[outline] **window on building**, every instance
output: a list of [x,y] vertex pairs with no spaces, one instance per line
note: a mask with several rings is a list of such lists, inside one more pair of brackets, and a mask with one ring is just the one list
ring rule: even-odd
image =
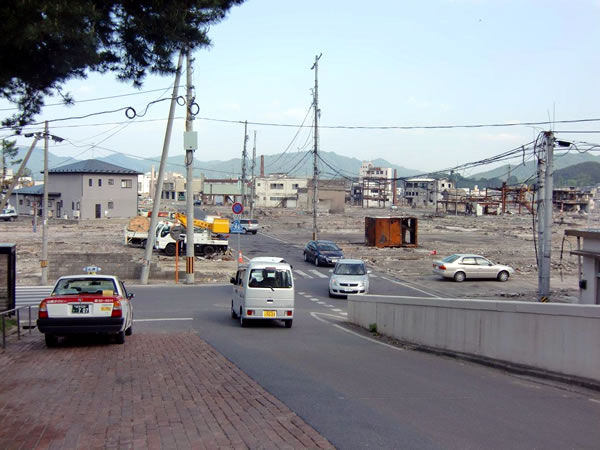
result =
[[110,201],[108,203],[108,209],[114,209],[114,202]]
[[292,183],[292,187],[293,189],[297,189],[299,188],[299,184],[298,183],[294,183],[293,185]]
[[108,179],[108,185],[114,185],[114,179]]
[[23,199],[19,199],[19,205],[21,205],[22,207],[23,203]]
[[132,188],[132,180],[130,179],[122,179],[121,182],[121,188]]
[[259,182],[258,181],[257,186],[261,186],[261,183]]
[[282,183],[271,183],[269,188],[275,190],[284,189],[284,184]]
[[98,179],[98,187],[101,187],[102,185],[102,179]]
[[74,210],[75,208],[75,204],[76,203],[72,202],[72,206],[71,209]]
[[90,177],[89,181],[89,185],[90,187],[93,186],[93,181]]
[[26,206],[31,206],[31,200],[29,199],[27,199],[26,204]]
[[76,210],[80,210],[80,202],[77,202],[76,205]]

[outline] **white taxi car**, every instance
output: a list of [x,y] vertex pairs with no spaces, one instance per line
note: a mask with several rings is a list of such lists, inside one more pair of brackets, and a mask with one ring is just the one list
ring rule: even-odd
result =
[[96,274],[101,270],[97,267],[86,267],[85,274],[65,276],[58,279],[50,296],[40,303],[37,324],[39,331],[45,335],[45,341],[48,348],[57,345],[59,336],[78,334],[99,334],[114,335],[117,343],[121,344],[125,343],[125,336],[132,334],[133,309],[131,303],[134,294],[127,292],[123,283],[115,276]]

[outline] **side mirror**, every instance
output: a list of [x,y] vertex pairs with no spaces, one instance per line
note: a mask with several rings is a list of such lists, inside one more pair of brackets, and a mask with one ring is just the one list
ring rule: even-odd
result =
[[128,299],[130,300],[134,298],[135,297],[135,293],[128,293],[127,296]]
[[367,274],[369,274],[373,272],[371,270],[367,270]]
[[230,279],[230,283],[232,284],[236,284],[236,280],[235,277],[231,277]]
[[329,269],[329,272],[332,273],[333,273],[333,269]]

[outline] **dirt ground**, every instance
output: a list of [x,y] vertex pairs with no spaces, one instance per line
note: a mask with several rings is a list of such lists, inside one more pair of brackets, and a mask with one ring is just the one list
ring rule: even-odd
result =
[[[347,206],[344,214],[320,214],[318,218],[319,238],[336,240],[347,257],[363,258],[375,271],[383,271],[395,278],[425,288],[442,296],[480,298],[501,298],[527,300],[536,300],[537,277],[532,215],[474,216],[435,215],[431,210],[400,209],[395,211]],[[123,234],[128,219],[107,219],[70,222],[58,220],[48,222],[48,250],[50,265],[55,255],[74,252],[89,254],[129,254],[133,262],[143,262],[144,249],[125,246]],[[569,253],[576,248],[575,238],[565,239],[564,230],[598,226],[591,217],[579,214],[559,216],[555,213],[555,223],[553,227],[552,270],[551,278],[552,301],[575,302],[578,294],[578,260]],[[465,252],[481,254],[496,262],[512,266],[517,271],[508,282],[485,281],[458,283],[442,280],[431,273],[432,261],[456,252]],[[34,233],[30,217],[23,216],[16,222],[0,222],[3,243],[17,243],[17,283],[33,285],[40,283],[40,262],[42,250],[42,228],[40,223]],[[365,217],[416,217],[418,221],[418,248],[377,248],[364,246],[364,231]],[[312,216],[307,212],[282,209],[265,209],[254,212],[263,231],[300,246],[312,237]],[[236,259],[229,255],[211,259],[197,258],[195,265],[195,279],[196,283],[211,282],[227,282],[235,269]],[[152,261],[168,272],[174,270],[174,258],[155,253]],[[231,213],[230,207],[217,207],[205,212],[227,216]],[[150,282],[172,282],[174,277],[167,276]],[[140,280],[128,280],[133,283]]]

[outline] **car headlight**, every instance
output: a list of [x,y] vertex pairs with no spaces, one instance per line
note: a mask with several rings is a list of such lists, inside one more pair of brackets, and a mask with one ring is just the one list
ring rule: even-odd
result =
[[337,280],[333,280],[332,283],[333,286],[338,286],[338,282]]

